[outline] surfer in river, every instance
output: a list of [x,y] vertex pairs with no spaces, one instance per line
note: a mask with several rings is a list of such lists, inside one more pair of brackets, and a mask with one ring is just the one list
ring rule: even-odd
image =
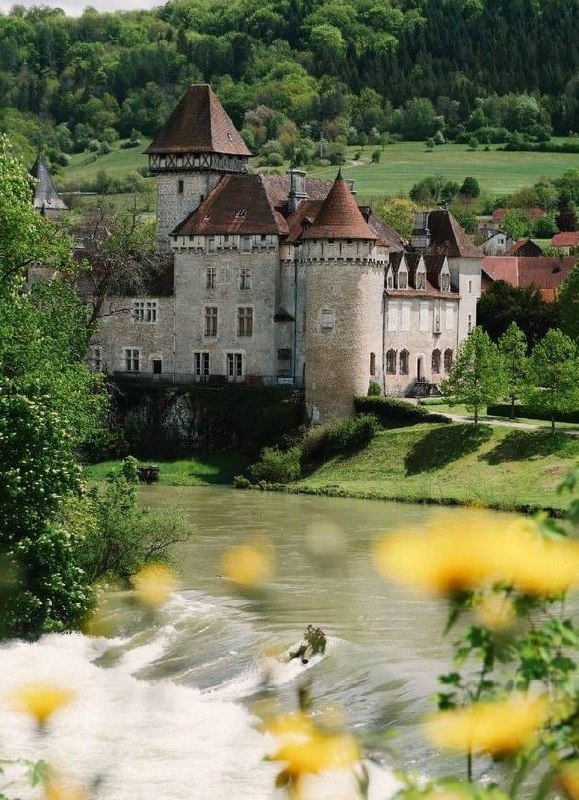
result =
[[304,631],[303,639],[289,650],[288,657],[288,661],[299,658],[303,664],[307,664],[314,655],[325,653],[326,645],[326,637],[322,629],[309,624]]

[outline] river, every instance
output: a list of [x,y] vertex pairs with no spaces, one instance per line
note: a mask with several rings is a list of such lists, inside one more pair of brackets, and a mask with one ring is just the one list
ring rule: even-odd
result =
[[[0,723],[0,753],[5,757],[44,757],[65,767],[84,782],[101,781],[97,796],[109,800],[170,800],[197,798],[216,800],[267,800],[276,796],[272,787],[276,767],[262,759],[271,743],[255,727],[256,702],[273,699],[287,709],[295,707],[297,685],[305,678],[311,679],[315,708],[343,715],[348,727],[362,735],[395,733],[392,755],[376,744],[370,797],[387,798],[396,786],[389,767],[400,766],[427,776],[441,771],[441,757],[419,736],[418,721],[432,707],[437,675],[447,669],[451,645],[440,638],[445,618],[445,605],[381,579],[373,569],[368,549],[376,535],[404,525],[420,524],[437,509],[395,503],[238,491],[227,488],[179,488],[152,486],[143,489],[144,503],[152,507],[178,510],[196,530],[190,540],[179,547],[177,560],[183,576],[183,587],[155,618],[128,617],[114,636],[50,635],[37,642],[4,644],[0,664],[0,693],[4,699]],[[276,574],[266,604],[238,597],[219,574],[221,553],[252,535],[269,537],[275,550]],[[27,718],[13,711],[5,701],[7,691],[27,680],[50,680],[73,688],[76,701],[53,718],[48,736],[36,736]],[[285,648],[299,640],[307,623],[321,626],[330,637],[327,653],[304,666],[296,661],[282,665],[270,653]],[[314,791],[315,800],[350,797],[341,775]],[[463,516],[466,530],[473,511],[444,511]],[[266,669],[273,685],[263,684]],[[22,790],[19,797],[39,796]]]

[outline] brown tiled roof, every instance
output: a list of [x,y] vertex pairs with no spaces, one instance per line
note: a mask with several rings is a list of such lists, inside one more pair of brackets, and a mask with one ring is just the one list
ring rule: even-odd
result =
[[57,211],[69,209],[60,197],[55,186],[47,166],[39,154],[31,170],[31,175],[35,178],[37,182],[34,188],[33,202],[34,208],[40,211],[46,211],[53,210]]
[[313,224],[303,235],[303,239],[318,238],[349,239],[378,240],[378,236],[369,226],[365,220],[348,185],[339,172],[337,177],[324,202]]
[[557,257],[534,256],[526,257],[488,257],[483,260],[482,267],[489,277],[494,281],[503,280],[516,287],[527,287],[533,285],[540,289],[545,299],[554,299],[559,285],[567,276],[577,261],[577,256]]
[[289,229],[288,241],[293,242],[300,239],[305,231],[312,225],[322,206],[323,200],[309,200],[302,201],[295,212],[287,218]]
[[158,132],[146,153],[216,153],[232,155],[248,156],[252,155],[216,96],[208,84],[198,84],[190,86],[175,108],[164,125]]
[[446,210],[433,210],[428,215],[428,225],[431,237],[429,252],[443,253],[450,257],[458,257],[481,258],[481,254],[477,249],[451,213]]
[[[282,210],[286,208],[287,204],[288,194],[290,190],[290,180],[289,175],[263,175],[262,178],[268,197],[272,206]],[[310,200],[324,200],[328,194],[333,184],[331,181],[306,177],[305,184],[306,192]]]
[[515,256],[488,256],[482,259],[481,266],[492,280],[503,280],[514,286],[518,286],[518,258]]
[[517,255],[524,256],[539,256],[543,255],[543,252],[539,245],[538,245],[529,238],[525,238],[517,241],[506,251],[505,256],[512,256]]
[[551,240],[551,245],[554,246],[566,247],[575,246],[579,246],[579,231],[571,231],[567,232],[560,232],[554,235]]
[[182,222],[172,232],[179,235],[272,234],[284,235],[289,232],[288,224],[281,214],[271,206],[262,177],[258,175],[224,175],[203,202]]

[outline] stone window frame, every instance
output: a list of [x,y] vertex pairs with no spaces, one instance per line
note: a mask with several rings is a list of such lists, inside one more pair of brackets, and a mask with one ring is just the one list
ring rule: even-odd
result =
[[236,319],[237,323],[236,328],[238,337],[252,337],[254,329],[254,310],[253,306],[237,306],[237,315]]
[[386,278],[386,287],[389,291],[390,290],[394,289],[394,277],[392,269],[390,268],[387,273]]
[[245,374],[245,354],[241,351],[227,351],[224,353],[225,357],[225,374],[228,379],[243,378]]
[[386,352],[386,356],[385,360],[386,364],[386,374],[393,375],[397,374],[396,373],[397,355],[397,351],[391,348]]
[[406,268],[402,268],[404,269],[399,269],[397,278],[398,288],[399,290],[403,290],[408,289],[408,272]]
[[211,266],[206,268],[206,290],[215,290],[216,286],[217,268],[215,266]]
[[132,318],[134,323],[155,324],[159,321],[159,304],[157,299],[143,298],[134,298],[133,303]]
[[239,277],[239,291],[247,291],[251,290],[252,274],[251,267],[248,266],[240,268]]
[[400,351],[399,358],[399,374],[404,375],[409,375],[410,352],[405,348]]
[[440,349],[437,348],[432,351],[431,364],[431,373],[436,375],[440,374],[441,368],[441,363],[442,357],[441,359],[442,354]]
[[415,282],[415,286],[416,290],[426,290],[426,271],[423,267],[416,270]]
[[322,309],[320,313],[320,329],[322,333],[330,333],[334,331],[335,325],[335,312],[331,309]]
[[125,346],[123,349],[124,372],[137,373],[141,372],[142,361],[140,348],[132,346]]
[[195,351],[193,355],[194,356],[193,363],[193,372],[196,377],[206,377],[210,375],[210,355],[209,351]]
[[446,348],[444,352],[443,360],[444,366],[444,371],[448,374],[452,368],[453,360],[453,350],[450,348]]
[[376,374],[376,353],[371,351],[370,356],[370,367],[369,371],[371,376],[375,376]]
[[446,292],[451,292],[450,277],[450,272],[446,270],[442,270],[440,274],[440,285],[441,291]]
[[219,315],[217,306],[205,306],[204,311],[204,336],[208,338],[213,338],[217,336],[218,330],[218,319]]

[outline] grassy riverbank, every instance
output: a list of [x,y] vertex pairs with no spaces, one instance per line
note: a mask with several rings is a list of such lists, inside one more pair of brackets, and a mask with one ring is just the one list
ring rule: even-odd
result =
[[[556,494],[556,489],[565,474],[579,458],[579,440],[559,431],[553,435],[544,430],[529,431],[503,427],[457,423],[449,425],[425,424],[379,432],[368,446],[352,454],[336,457],[319,466],[307,477],[287,487],[289,491],[411,502],[476,505],[507,509],[565,508],[569,499]],[[241,456],[225,455],[206,457],[198,455],[194,458],[160,462],[160,484],[176,486],[194,486],[230,483],[234,474],[242,472],[248,463]],[[102,480],[109,469],[119,462],[105,462],[87,468],[87,479]]]
[[292,490],[328,494],[345,494],[349,496],[415,502],[470,504],[507,509],[564,508],[568,503],[568,498],[557,496],[556,489],[563,477],[579,457],[579,440],[558,432],[553,435],[544,430],[530,431],[510,428],[457,423],[452,425],[430,424],[380,432],[366,448],[351,455],[333,459],[320,466],[308,477],[291,486]]

